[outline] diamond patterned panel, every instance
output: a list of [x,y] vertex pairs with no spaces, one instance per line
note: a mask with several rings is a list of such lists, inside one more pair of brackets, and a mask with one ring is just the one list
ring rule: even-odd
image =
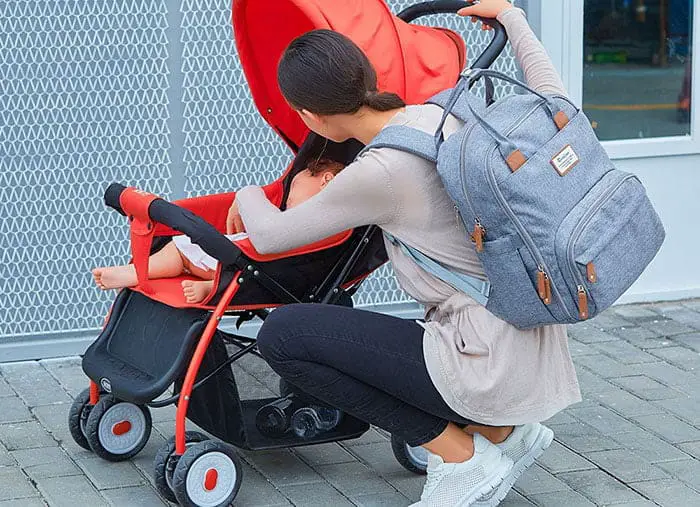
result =
[[113,297],[94,288],[89,271],[97,263],[123,262],[127,249],[123,222],[116,213],[106,213],[100,196],[109,182],[122,180],[168,196],[169,190],[167,71],[166,0],[59,1],[55,0],[0,0],[0,225],[0,338],[98,327]]
[[[182,23],[185,128],[186,134],[185,149],[186,193],[191,196],[237,188],[246,184],[259,184],[271,181],[277,177],[290,160],[288,149],[263,121],[255,108],[237,58],[230,28],[230,11],[228,0],[182,0]],[[398,288],[390,267],[385,266],[369,278],[356,298],[360,305],[379,305],[412,301],[410,297]],[[427,17],[419,22],[456,29],[460,34],[468,26],[467,39],[470,55],[477,55],[487,44],[488,36],[473,28],[462,18],[452,15]],[[495,67],[513,74],[516,69],[512,57],[507,53]],[[415,2],[403,0],[388,0],[392,8],[396,13]]]

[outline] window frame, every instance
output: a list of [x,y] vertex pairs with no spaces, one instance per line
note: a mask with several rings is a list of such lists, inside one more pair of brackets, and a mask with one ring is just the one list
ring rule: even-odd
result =
[[[570,97],[576,104],[581,105],[583,101],[583,60],[584,38],[583,28],[584,10],[584,0],[539,0],[541,27],[541,39],[561,75]],[[691,96],[695,98],[691,103],[691,134],[687,136],[657,137],[650,138],[603,141],[602,144],[612,159],[648,158],[653,157],[700,154],[700,65],[696,58],[692,64],[692,77]],[[700,49],[700,0],[693,1],[692,47]]]

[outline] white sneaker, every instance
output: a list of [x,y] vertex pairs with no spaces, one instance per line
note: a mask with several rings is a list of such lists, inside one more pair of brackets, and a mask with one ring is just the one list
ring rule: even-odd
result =
[[471,506],[479,498],[493,491],[509,473],[513,466],[513,461],[505,456],[500,449],[479,434],[474,434],[474,455],[468,460],[461,463],[446,463],[438,456],[430,454],[428,460],[427,479],[420,501],[412,505],[422,507],[462,507]]
[[532,465],[539,456],[550,446],[554,435],[551,429],[538,423],[515,426],[513,431],[505,441],[495,445],[502,450],[503,454],[513,461],[514,465],[508,475],[496,489],[490,493],[481,497],[474,503],[474,507],[495,507],[502,501],[518,479],[527,468]]

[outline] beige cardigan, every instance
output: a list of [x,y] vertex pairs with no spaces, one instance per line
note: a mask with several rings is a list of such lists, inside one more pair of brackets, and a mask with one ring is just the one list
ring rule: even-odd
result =
[[[464,417],[488,425],[511,425],[544,420],[581,399],[575,371],[568,349],[565,326],[549,326],[527,331],[519,330],[496,317],[469,297],[424,271],[392,244],[387,243],[386,247],[401,287],[426,307],[424,354],[430,377],[447,404]],[[463,225],[457,216],[433,164],[413,155],[390,149],[371,149],[343,171],[319,194],[297,207],[281,212],[267,200],[259,187],[247,187],[238,193],[240,212],[252,243],[262,253],[277,253],[310,243],[357,226],[374,224],[454,270],[484,278],[484,271]],[[544,93],[564,93],[563,87],[544,50],[530,29],[521,10],[512,8],[498,17],[506,29],[529,85]],[[408,125],[432,134],[438,126],[442,110],[434,105],[409,106],[386,125]],[[451,116],[444,130],[447,137],[461,127],[460,122]]]

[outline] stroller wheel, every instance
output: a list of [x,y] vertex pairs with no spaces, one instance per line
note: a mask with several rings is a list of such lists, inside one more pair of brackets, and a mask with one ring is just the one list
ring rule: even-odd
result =
[[86,426],[88,417],[93,407],[90,403],[90,389],[85,389],[76,397],[71,406],[68,417],[69,431],[74,441],[81,447],[87,450],[91,450],[86,434]]
[[222,442],[214,441],[207,441],[194,444],[178,460],[173,477],[173,489],[177,500],[180,505],[190,507],[226,507],[231,505],[239,490],[242,479],[242,469],[235,449],[231,446]]
[[[154,459],[154,477],[156,488],[161,495],[170,502],[176,503],[177,500],[173,491],[173,484],[172,480],[179,457],[172,459],[176,448],[175,443],[175,437],[173,436],[160,448]],[[208,437],[201,433],[192,431],[188,431],[185,435],[186,443],[187,449],[196,443],[208,440]]]
[[427,472],[427,466],[429,451],[420,446],[414,447],[410,446],[401,438],[395,435],[391,435],[391,444],[393,453],[398,462],[407,470],[418,475],[425,475]]
[[101,397],[99,401],[92,409],[86,423],[85,430],[88,442],[92,451],[104,459],[111,461],[121,461],[129,459],[139,453],[149,440],[152,422],[149,408],[131,403],[119,401],[109,394]]

